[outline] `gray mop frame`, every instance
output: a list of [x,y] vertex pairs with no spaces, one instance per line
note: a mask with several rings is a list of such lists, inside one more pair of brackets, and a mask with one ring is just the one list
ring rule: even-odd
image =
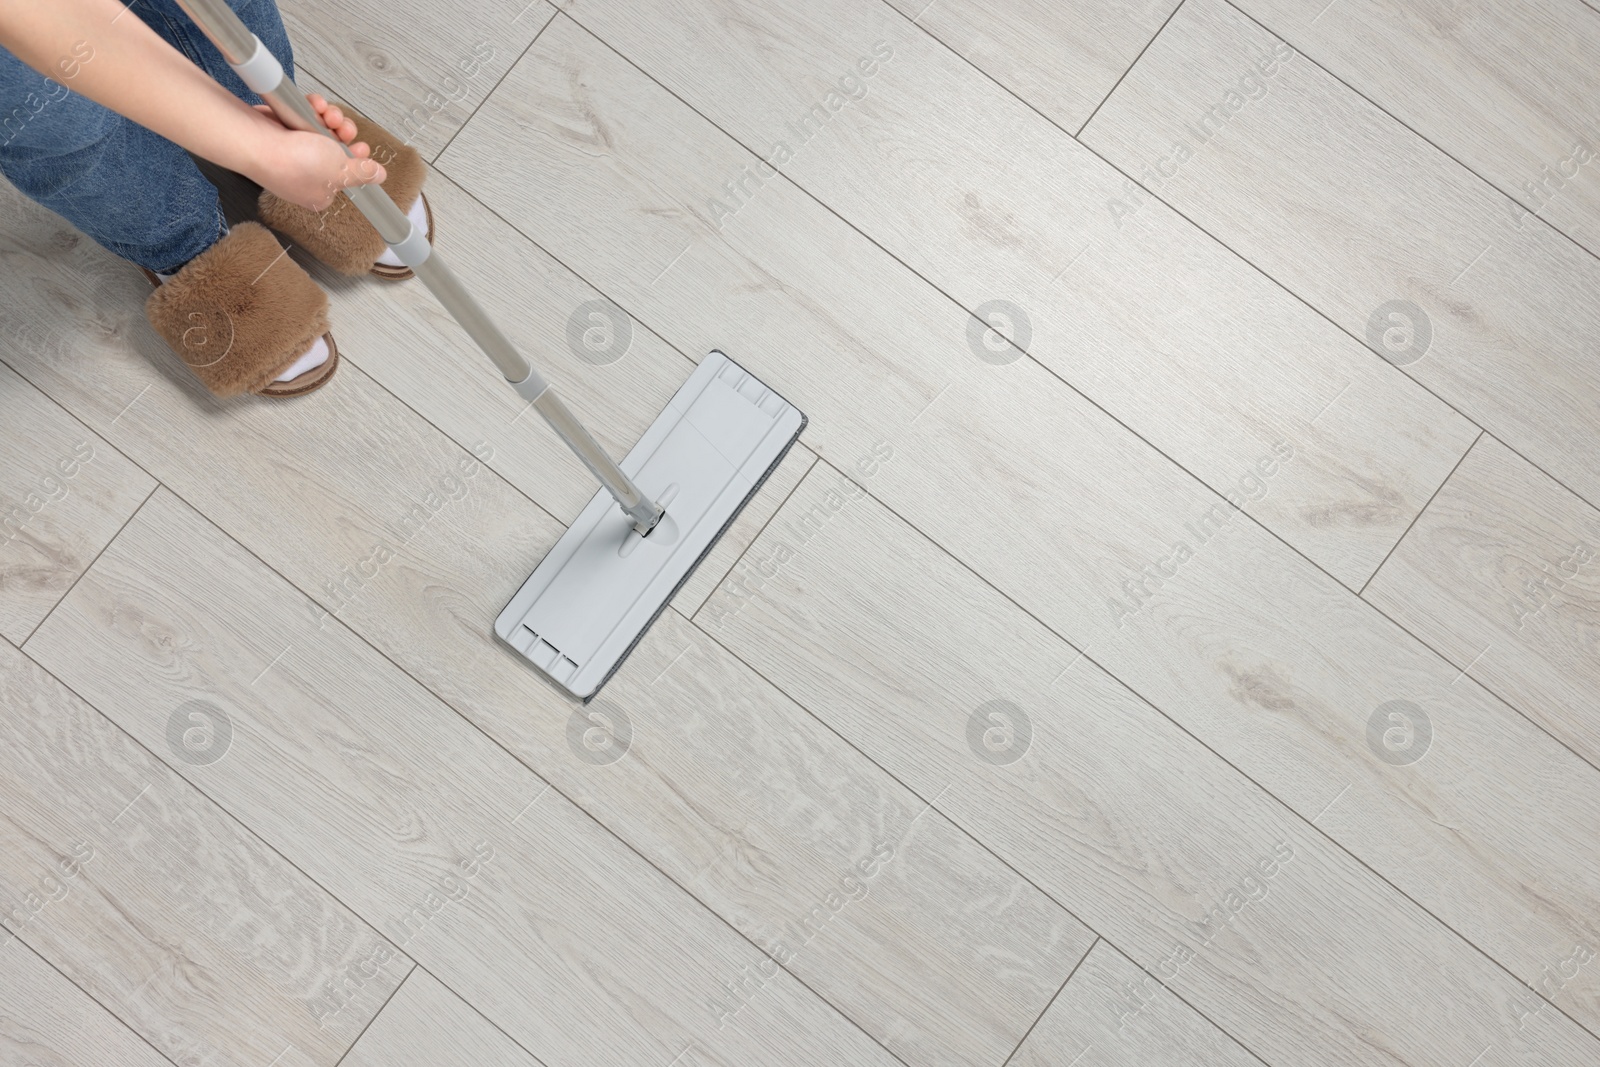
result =
[[[343,190],[403,264],[411,269],[498,368],[512,388],[526,398],[611,495],[641,535],[650,533],[662,517],[664,508],[642,492],[553,391],[545,379],[515,347],[432,248],[424,232],[418,229],[378,185],[364,185]],[[350,151],[329,131],[278,61],[223,0],[177,0],[181,6],[251,90],[261,97],[286,127],[323,134]]]
[[[587,704],[615,672],[786,455],[808,423],[804,413],[719,351],[712,351],[696,367],[624,459],[633,477],[608,455],[493,322],[434,251],[426,237],[378,185],[343,190],[403,263],[410,267],[493,362],[513,388],[537,410],[611,495],[596,493],[497,616],[494,637],[562,689]],[[260,95],[287,127],[333,136],[275,58],[222,0],[177,0],[251,90]],[[634,479],[654,489],[647,497]]]

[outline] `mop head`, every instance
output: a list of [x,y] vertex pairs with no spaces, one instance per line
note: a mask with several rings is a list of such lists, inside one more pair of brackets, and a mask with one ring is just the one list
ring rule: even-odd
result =
[[781,461],[806,424],[806,416],[720,352],[713,351],[698,366],[620,464],[644,494],[663,506],[666,513],[649,536],[641,537],[608,492],[601,490],[587,505],[499,615],[494,628],[498,638],[564,690],[588,703],[617,669],[694,570]]

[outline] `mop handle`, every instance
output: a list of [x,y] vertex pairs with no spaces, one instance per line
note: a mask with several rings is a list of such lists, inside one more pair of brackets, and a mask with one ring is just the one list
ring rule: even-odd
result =
[[[410,267],[498,368],[515,390],[532,404],[613,497],[641,534],[651,532],[664,510],[640,491],[504,334],[433,250],[426,236],[377,184],[369,184],[344,190],[404,265]],[[325,125],[274,56],[223,0],[177,0],[179,5],[214,44],[248,87],[264,99],[285,127],[327,135],[350,153]]]

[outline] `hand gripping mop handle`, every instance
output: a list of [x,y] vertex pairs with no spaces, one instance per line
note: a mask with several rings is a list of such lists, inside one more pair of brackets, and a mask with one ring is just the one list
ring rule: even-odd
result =
[[[528,400],[611,494],[641,534],[648,534],[661,518],[664,509],[642,493],[508,339],[433,250],[426,237],[376,184],[345,189],[348,196],[405,266],[409,266],[494,363],[517,392]],[[282,123],[293,129],[319,132],[338,142],[275,58],[223,0],[178,0],[179,4],[218,49],[249,88],[265,100]]]

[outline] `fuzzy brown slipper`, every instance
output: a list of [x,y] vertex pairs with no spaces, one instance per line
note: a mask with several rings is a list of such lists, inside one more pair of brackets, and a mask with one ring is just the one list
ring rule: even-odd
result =
[[[328,208],[318,213],[285,201],[264,189],[258,199],[261,222],[290,238],[327,266],[345,275],[361,275],[373,271],[379,257],[387,251],[388,246],[342,190]],[[426,169],[420,153],[368,118],[345,105],[339,107],[357,125],[356,141],[364,141],[371,147],[371,157],[385,167],[387,175],[382,187],[403,213],[409,210],[421,194]],[[380,272],[390,277],[410,275],[409,268],[400,267]]]
[[331,374],[337,358],[330,339],[330,360],[289,384],[275,381],[328,330],[328,301],[326,295],[297,262],[288,257],[270,232],[258,224],[244,221],[150,294],[146,304],[147,319],[213,395],[229,398],[246,392],[284,396],[283,386],[294,386],[303,393],[314,374],[318,386]]

